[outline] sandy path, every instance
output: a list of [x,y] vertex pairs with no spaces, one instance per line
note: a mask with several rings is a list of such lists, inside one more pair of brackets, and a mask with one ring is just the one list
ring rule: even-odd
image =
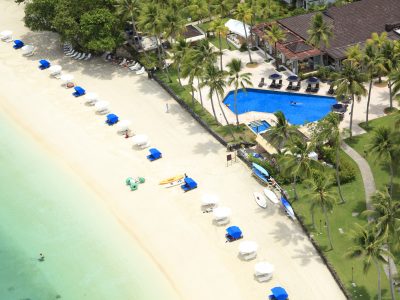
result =
[[[292,299],[344,299],[343,295],[298,225],[294,224],[284,216],[280,209],[272,207],[265,211],[258,208],[252,198],[252,192],[262,188],[251,177],[247,168],[240,161],[226,168],[225,161],[226,151],[165,93],[153,82],[146,77],[133,75],[97,60],[78,62],[62,57],[55,34],[28,32],[21,24],[21,9],[10,0],[0,2],[0,8],[5,17],[0,18],[0,30],[11,29],[26,42],[44,46],[34,58],[24,58],[8,44],[0,43],[0,94],[6,100],[0,103],[0,108],[11,116],[57,157],[89,187],[96,191],[119,221],[156,262],[183,299],[265,299],[267,291],[274,286],[281,285],[285,287]],[[47,72],[37,70],[37,59],[47,57],[53,62],[57,62],[74,75],[80,85],[90,91],[98,93],[102,99],[110,101],[112,111],[124,119],[132,120],[135,133],[148,133],[153,144],[163,152],[165,158],[150,164],[146,159],[147,150],[133,150],[129,141],[116,134],[116,128],[104,125],[105,117],[96,115],[92,108],[83,104],[83,99],[71,97],[71,91],[60,87],[60,81],[50,78]],[[237,256],[238,243],[226,244],[224,238],[225,227],[213,226],[211,215],[202,213],[200,209],[200,197],[206,193],[216,193],[221,199],[221,204],[232,208],[233,213],[232,222],[242,228],[245,238],[259,243],[259,255],[255,261],[247,262],[240,260]],[[165,189],[156,184],[161,178],[185,172],[199,183],[199,189],[184,194],[179,188]],[[266,259],[275,265],[276,271],[271,282],[260,284],[253,279],[254,262]],[[147,181],[135,192],[128,191],[124,184],[125,177],[134,175],[146,177]],[[165,113],[165,103],[169,103],[170,113]]]

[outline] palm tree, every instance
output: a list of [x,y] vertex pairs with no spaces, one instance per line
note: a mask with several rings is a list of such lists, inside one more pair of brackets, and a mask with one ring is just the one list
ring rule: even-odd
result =
[[274,46],[274,55],[276,68],[278,68],[278,57],[277,42],[286,40],[286,35],[284,31],[276,24],[272,24],[267,31],[264,37],[265,38],[266,38],[269,44],[273,44]]
[[369,146],[369,151],[377,156],[375,157],[382,162],[387,163],[390,171],[390,196],[393,197],[393,188],[394,168],[398,162],[396,160],[400,157],[400,153],[399,142],[400,142],[399,133],[388,127],[379,127],[374,130],[371,142]]
[[379,52],[377,48],[372,41],[373,40],[368,40],[364,49],[363,62],[364,67],[368,73],[369,80],[369,84],[367,104],[366,115],[366,125],[368,128],[369,112],[369,107],[372,89],[373,79],[376,74],[380,74],[384,73],[385,69],[383,63],[383,59]]
[[400,94],[400,68],[398,68],[391,74],[392,86],[392,95],[395,96],[399,96]]
[[390,108],[394,107],[393,106],[392,80],[393,75],[396,71],[399,64],[398,60],[400,59],[400,53],[397,52],[395,46],[394,42],[392,40],[388,40],[383,44],[382,49],[382,56],[384,61],[384,65],[388,76],[389,100]]
[[311,177],[305,181],[305,183],[308,189],[308,193],[304,196],[311,199],[315,206],[319,206],[323,212],[325,219],[327,230],[327,234],[330,246],[330,250],[333,250],[333,246],[331,237],[330,226],[328,215],[328,210],[331,211],[333,207],[336,202],[335,194],[331,190],[331,186],[333,181],[331,176],[329,174],[316,171],[318,172],[313,173]]
[[318,143],[323,144],[327,142],[329,143],[331,147],[335,150],[335,172],[339,195],[341,200],[341,204],[345,203],[341,189],[339,169],[340,171],[340,160],[341,136],[339,126],[340,120],[338,115],[334,113],[329,113],[325,118],[318,122],[315,128],[314,133],[313,139]]
[[174,55],[173,54],[173,59],[175,66],[176,64],[178,79],[179,83],[182,87],[181,76],[181,65],[184,58],[186,54],[189,49],[189,46],[185,39],[179,39],[173,46],[172,50]]
[[[321,49],[328,48],[330,43],[330,39],[334,36],[333,35],[332,27],[324,21],[322,13],[317,13],[312,17],[311,24],[310,28],[306,31],[309,36],[308,40],[310,44],[316,47]],[[321,54],[321,65],[323,65],[322,56]]]
[[252,83],[250,79],[251,77],[251,73],[241,73],[241,72],[243,68],[242,61],[239,59],[233,59],[229,62],[227,66],[228,66],[229,72],[228,85],[234,85],[234,110],[236,117],[236,123],[237,127],[239,124],[239,120],[237,108],[237,94],[239,87],[242,91],[246,92],[246,86],[252,86]]
[[343,69],[338,78],[335,80],[333,85],[337,87],[336,94],[340,97],[347,97],[351,94],[352,102],[350,116],[350,138],[352,138],[352,128],[354,108],[354,104],[356,99],[360,99],[360,97],[366,95],[366,90],[363,84],[367,79],[365,74],[361,72],[360,65],[352,61],[344,61],[343,65]]
[[160,26],[163,28],[163,35],[165,39],[171,38],[173,42],[185,32],[186,28],[185,23],[187,22],[182,18],[181,14],[178,13],[171,8],[165,10],[163,10],[161,16],[161,22]]
[[[123,20],[129,20],[132,24],[132,28],[134,36],[137,32],[135,21],[135,17],[138,15],[139,9],[139,1],[137,0],[117,0],[116,4],[115,5],[117,15]],[[140,37],[139,39],[134,38],[134,44],[138,43],[137,48],[138,49],[142,48],[141,41]]]
[[282,168],[283,172],[287,175],[292,176],[293,180],[292,184],[295,198],[295,200],[299,200],[296,189],[297,178],[301,179],[310,178],[314,170],[320,170],[322,166],[318,161],[310,158],[310,153],[315,150],[315,143],[307,143],[302,139],[298,137],[294,137],[288,146],[288,152],[279,159],[280,163],[279,164]]
[[378,274],[378,300],[382,300],[381,289],[381,267],[380,262],[384,262],[386,256],[391,256],[390,252],[384,248],[384,239],[378,235],[374,226],[367,226],[363,227],[356,223],[356,229],[352,233],[352,238],[354,245],[348,249],[346,256],[353,258],[363,258],[363,270],[365,274],[369,271],[372,263],[374,264],[377,270]]
[[256,16],[265,21],[269,19],[279,8],[279,7],[276,3],[271,0],[258,0],[256,3],[256,9],[257,7]]
[[363,53],[358,43],[357,45],[351,46],[345,51],[346,59],[348,60],[352,60],[356,63],[361,64],[363,57]]
[[225,25],[225,23],[223,19],[217,18],[211,22],[210,27],[209,29],[214,32],[218,35],[219,46],[220,64],[220,70],[224,71],[223,70],[223,63],[222,59],[223,55],[222,50],[222,37],[226,37],[227,34],[229,30],[228,29]]
[[[372,199],[373,209],[364,211],[363,214],[374,220],[374,225],[378,231],[378,234],[383,237],[386,237],[385,244],[389,246],[389,249],[392,249],[399,245],[400,215],[400,202],[392,199],[387,189],[376,192]],[[391,287],[391,291],[392,299],[394,299],[394,291],[392,281],[393,283],[392,274],[391,259],[392,258],[388,257],[389,263],[388,261],[389,280]]]
[[243,2],[238,4],[234,13],[234,17],[238,20],[240,20],[243,24],[243,25],[247,47],[250,63],[253,63],[252,59],[250,49],[248,45],[248,38],[247,34],[246,23],[247,23],[251,22],[252,16],[252,10],[247,4]]
[[295,136],[300,137],[301,133],[297,130],[295,126],[289,124],[283,112],[279,111],[274,114],[277,119],[275,125],[270,128],[266,131],[264,135],[267,140],[273,145],[277,148],[278,152],[285,146],[287,142],[291,141]]
[[220,0],[218,1],[214,1],[216,2],[211,5],[213,11],[217,14],[222,18],[229,14],[232,10],[235,4],[234,1],[230,0]]
[[[191,89],[192,101],[192,106],[194,109],[195,101],[195,92],[194,81],[195,77],[199,78],[204,70],[204,65],[198,63],[200,59],[197,52],[197,49],[189,48],[184,57],[182,63],[182,77],[185,78],[189,77],[189,81],[188,83]],[[202,99],[201,88],[197,87],[200,94],[200,101],[202,108],[204,108]]]
[[[375,32],[371,34],[371,38],[367,40],[367,43],[369,43],[375,47],[377,54],[380,57],[382,57],[382,49],[387,40],[387,32],[382,32],[379,36],[379,34]],[[377,74],[379,81],[377,82],[381,83],[382,81],[382,76],[385,74],[386,70],[385,68],[384,68],[378,71]]]

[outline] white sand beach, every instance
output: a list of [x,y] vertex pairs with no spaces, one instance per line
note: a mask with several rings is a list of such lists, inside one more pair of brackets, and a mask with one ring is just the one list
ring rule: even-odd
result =
[[[55,33],[32,33],[23,27],[23,7],[14,4],[12,0],[2,0],[0,4],[0,31],[7,29],[14,31],[14,36],[38,47],[37,55],[27,58],[22,56],[20,51],[14,50],[11,45],[0,41],[0,109],[11,117],[51,153],[62,162],[67,170],[74,173],[88,188],[94,190],[133,240],[139,244],[156,264],[182,299],[194,300],[215,299],[265,299],[273,286],[284,286],[291,299],[312,299],[339,300],[345,298],[338,286],[298,224],[288,219],[280,208],[270,205],[266,211],[259,208],[253,199],[252,191],[261,191],[262,187],[250,176],[250,172],[240,160],[226,167],[226,150],[154,82],[147,79],[146,75],[139,76],[104,62],[98,58],[88,61],[77,61],[63,57],[59,41]],[[148,151],[133,149],[131,141],[117,134],[115,126],[107,126],[104,122],[106,117],[95,114],[93,107],[85,105],[83,97],[74,98],[70,89],[62,88],[60,81],[49,76],[49,72],[38,70],[38,60],[44,58],[61,65],[66,72],[74,75],[76,83],[90,92],[96,92],[101,99],[110,102],[111,111],[123,119],[131,120],[134,133],[148,134],[152,145],[162,151],[163,159],[150,163],[146,158]],[[217,227],[212,222],[212,214],[203,214],[200,207],[203,194],[215,194],[219,196],[221,205],[232,208],[232,224],[239,226],[243,230],[244,240],[256,241],[259,246],[257,259],[243,262],[238,256],[238,242],[225,243],[225,226]],[[167,189],[158,185],[159,180],[184,172],[198,182],[198,188],[184,194],[179,187]],[[265,259],[276,267],[272,280],[264,283],[257,282],[253,276],[254,264]],[[125,185],[125,179],[129,176],[143,176],[147,181],[132,193]],[[166,113],[167,102],[170,109]]]

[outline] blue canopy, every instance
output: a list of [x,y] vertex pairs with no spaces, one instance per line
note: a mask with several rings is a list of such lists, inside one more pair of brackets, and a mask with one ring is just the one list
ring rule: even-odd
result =
[[78,86],[77,86],[73,88],[75,89],[75,91],[80,94],[84,94],[85,92],[85,91],[82,87]]
[[299,81],[299,77],[295,75],[292,75],[290,76],[286,79],[290,82],[295,82]]
[[281,77],[283,76],[277,73],[273,73],[275,74],[271,74],[269,77],[269,79],[275,80],[283,78]]
[[18,49],[24,46],[24,43],[20,40],[14,40],[14,46],[12,46],[16,49]]
[[235,239],[239,239],[242,235],[242,232],[239,227],[235,226],[231,226],[226,229],[227,235],[228,235]]
[[46,60],[40,60],[39,62],[41,66],[39,67],[43,67],[46,68],[50,66],[50,62]]
[[149,151],[152,156],[156,157],[160,157],[161,155],[161,153],[158,149],[154,148],[150,148]]
[[288,295],[284,288],[280,287],[275,287],[271,289],[272,295],[275,297],[272,299],[281,300],[287,300],[289,296]]
[[289,216],[293,219],[295,219],[295,215],[293,209],[288,201],[288,200],[283,197],[281,197],[281,202],[285,210]]
[[264,168],[259,165],[255,163],[252,163],[252,166],[265,175],[265,176],[269,176],[269,175],[268,171],[264,169]]
[[181,187],[185,192],[193,189],[197,188],[197,184],[192,178],[186,177],[184,178],[185,184],[181,185]]
[[107,122],[112,123],[116,123],[118,120],[118,116],[114,114],[108,114],[107,117]]
[[307,82],[311,84],[315,84],[319,82],[319,79],[316,77],[312,77],[308,78]]

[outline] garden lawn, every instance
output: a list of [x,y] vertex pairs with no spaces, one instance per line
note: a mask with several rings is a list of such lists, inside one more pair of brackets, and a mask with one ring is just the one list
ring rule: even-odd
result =
[[[172,68],[169,68],[172,82],[168,82],[167,75],[163,72],[158,72],[157,76],[165,83],[192,109],[209,127],[217,133],[228,143],[240,143],[238,142],[254,143],[255,139],[255,135],[246,125],[242,124],[237,128],[235,125],[223,126],[215,121],[214,117],[207,110],[202,108],[201,104],[195,100],[193,105],[191,93],[189,86],[180,86],[179,84],[176,70]],[[209,101],[207,95],[203,95],[203,102]],[[233,132],[236,139],[233,139],[230,133],[230,128]]]
[[[335,205],[332,212],[328,216],[330,222],[332,242],[334,249],[329,251],[329,243],[326,232],[325,219],[321,210],[318,207],[315,212],[315,222],[316,228],[313,230],[310,209],[310,201],[306,195],[308,191],[303,184],[299,184],[297,188],[299,197],[299,201],[293,201],[293,191],[288,192],[294,209],[296,213],[303,221],[307,229],[320,247],[330,263],[336,271],[347,290],[353,299],[373,300],[377,294],[377,274],[376,269],[372,266],[367,274],[363,273],[362,260],[346,258],[345,254],[352,245],[351,235],[355,222],[363,226],[367,221],[359,215],[352,216],[353,213],[360,213],[366,209],[364,189],[360,172],[355,162],[348,158],[352,162],[357,171],[356,177],[355,181],[341,186],[346,203]],[[390,299],[388,280],[382,271],[382,289],[383,299]],[[352,284],[352,279],[356,283],[356,288]],[[333,186],[334,191],[337,191],[337,187]],[[338,204],[340,201],[339,196],[337,196]],[[288,185],[287,190],[292,189]],[[334,175],[334,170],[332,169],[332,175]],[[347,155],[343,152],[342,155]],[[341,229],[343,233],[338,230]]]

